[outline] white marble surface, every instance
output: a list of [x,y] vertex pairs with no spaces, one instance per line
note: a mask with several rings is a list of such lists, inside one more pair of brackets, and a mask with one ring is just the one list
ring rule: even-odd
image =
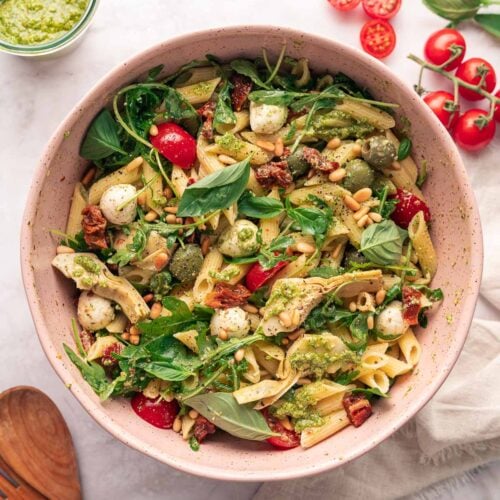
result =
[[[126,57],[168,37],[202,28],[239,24],[275,24],[289,26],[332,37],[357,46],[359,29],[364,19],[361,9],[351,16],[341,16],[331,9],[325,0],[247,0],[237,2],[233,0],[102,0],[93,24],[81,45],[69,55],[52,61],[31,61],[0,54],[0,219],[2,230],[0,253],[3,264],[0,279],[1,350],[0,355],[0,390],[16,385],[25,384],[37,386],[52,397],[66,417],[77,448],[85,497],[96,500],[108,498],[133,499],[250,499],[258,484],[225,483],[193,477],[176,471],[134,451],[112,438],[89,417],[55,375],[45,358],[38,342],[25,299],[20,275],[18,240],[21,217],[32,173],[43,147],[58,124],[97,79]],[[394,23],[399,36],[398,48],[386,62],[412,83],[416,80],[417,68],[404,57],[411,51],[420,53],[425,36],[446,23],[427,12],[418,0],[405,0],[403,8]],[[473,482],[452,489],[448,486],[438,494],[441,499],[500,498],[500,462],[477,473]],[[499,63],[500,46],[470,25],[463,28],[473,55],[483,55]],[[467,164],[473,180],[482,161],[494,161],[493,154],[485,153],[481,156],[466,156]],[[494,319],[496,312],[483,301],[477,309],[477,316]]]

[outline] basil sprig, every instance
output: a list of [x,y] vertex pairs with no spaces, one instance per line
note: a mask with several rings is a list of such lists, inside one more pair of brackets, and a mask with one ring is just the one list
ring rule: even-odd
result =
[[398,161],[404,160],[405,159],[410,155],[412,147],[412,142],[408,137],[404,137],[401,141],[398,150],[397,157]]
[[183,217],[189,216],[192,217],[204,215],[218,210],[228,208],[232,204],[238,200],[246,188],[250,173],[250,157],[240,162],[215,172],[203,178],[190,186],[186,188],[179,203],[177,212],[178,216]]
[[365,229],[362,234],[360,250],[367,259],[373,263],[385,266],[398,263],[401,259],[403,243],[407,236],[407,231],[398,227],[392,220],[385,220],[377,224],[374,224]]
[[284,209],[283,205],[279,200],[268,197],[259,197],[254,195],[249,191],[245,191],[238,202],[238,212],[249,217],[260,219],[272,218],[281,214]]

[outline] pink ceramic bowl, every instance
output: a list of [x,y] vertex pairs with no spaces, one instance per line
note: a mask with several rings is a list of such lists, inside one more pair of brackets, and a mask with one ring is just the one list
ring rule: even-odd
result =
[[[21,252],[24,283],[38,335],[48,358],[58,374],[88,412],[106,429],[123,442],[175,468],[202,476],[232,481],[283,480],[319,473],[342,465],[370,450],[398,429],[426,404],[443,382],[452,368],[464,343],[475,306],[482,268],[482,241],[480,223],[472,191],[458,151],[447,132],[409,86],[384,65],[357,50],[330,40],[284,28],[256,26],[227,28],[181,36],[155,46],[130,59],[109,73],[78,103],[53,136],[43,155],[34,177],[23,222]],[[292,57],[307,57],[316,70],[342,71],[370,90],[378,100],[400,103],[398,115],[410,118],[415,158],[418,162],[427,161],[430,175],[424,189],[433,215],[432,234],[439,258],[439,269],[433,285],[445,289],[445,299],[439,311],[430,319],[428,329],[417,332],[424,352],[416,372],[397,381],[389,399],[377,403],[374,415],[360,428],[349,427],[333,437],[306,451],[299,448],[284,452],[274,451],[265,444],[234,439],[220,432],[195,454],[175,433],[157,429],[136,417],[126,399],[101,403],[63,353],[62,342],[71,343],[70,320],[75,314],[73,285],[50,266],[57,244],[48,229],[64,229],[74,182],[80,179],[87,163],[78,154],[80,142],[90,122],[117,89],[137,79],[155,65],[164,64],[170,73],[182,64],[210,53],[227,60],[240,56],[257,57],[264,46],[274,54],[278,53],[284,41]]]

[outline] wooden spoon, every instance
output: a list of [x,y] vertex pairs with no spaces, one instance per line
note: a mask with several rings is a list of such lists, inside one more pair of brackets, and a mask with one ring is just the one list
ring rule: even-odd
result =
[[10,389],[0,394],[0,456],[21,478],[47,498],[68,500],[81,499],[81,491],[76,456],[69,430],[60,412],[50,398],[36,388],[23,386]]

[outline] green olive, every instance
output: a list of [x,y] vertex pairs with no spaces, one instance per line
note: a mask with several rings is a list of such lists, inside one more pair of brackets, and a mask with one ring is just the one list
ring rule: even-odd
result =
[[397,193],[397,189],[394,183],[388,178],[380,174],[376,174],[374,182],[372,184],[372,188],[374,192],[380,192],[386,187],[388,188],[387,195],[393,195]]
[[368,164],[368,163],[362,160],[357,159],[348,162],[345,167],[346,173],[343,182],[344,187],[353,193],[363,188],[370,187],[373,182],[375,177],[372,169]]
[[361,153],[364,160],[368,162],[373,168],[381,169],[389,167],[397,157],[397,151],[395,146],[390,140],[383,136],[375,136],[366,140],[363,144]]
[[300,146],[294,153],[287,158],[288,166],[291,172],[294,179],[295,179],[305,174],[309,169],[309,164],[305,160],[302,155],[302,149]]
[[174,277],[182,282],[186,282],[194,280],[200,271],[204,260],[200,246],[195,244],[188,244],[183,247],[180,247],[174,254],[170,264],[169,268]]
[[350,247],[345,251],[343,261],[343,265],[346,269],[350,268],[354,264],[362,264],[367,262],[367,260],[362,253],[361,253],[354,248]]

